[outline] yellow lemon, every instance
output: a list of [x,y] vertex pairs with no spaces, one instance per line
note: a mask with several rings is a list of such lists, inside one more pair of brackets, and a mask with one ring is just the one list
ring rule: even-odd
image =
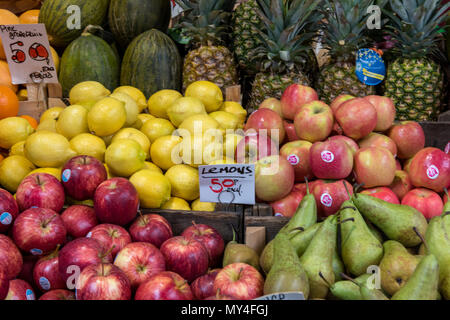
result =
[[208,113],[216,111],[222,106],[223,102],[223,95],[221,89],[217,85],[212,82],[208,81],[196,81],[188,86],[186,89],[185,94],[186,97],[194,97],[202,101],[205,106],[206,110]]
[[89,132],[87,121],[87,116],[88,112],[87,109],[80,105],[73,105],[64,109],[60,114],[56,123],[56,129],[57,133],[61,134],[70,140],[77,135]]
[[48,131],[55,132],[56,134],[57,130],[56,128],[57,120],[55,119],[47,119],[45,120],[40,122],[37,128],[36,127],[36,132],[41,131]]
[[222,111],[217,111],[210,113],[209,116],[217,121],[222,129],[229,130],[233,130],[237,129],[240,123],[240,121],[239,117],[234,114],[228,112]]
[[127,94],[134,99],[138,106],[140,112],[144,111],[147,107],[147,100],[143,92],[136,88],[131,86],[120,86],[113,91],[113,93],[121,92]]
[[216,139],[207,135],[195,135],[193,136],[184,136],[181,145],[181,154],[183,162],[184,163],[196,168],[200,165],[205,165],[215,160],[223,159],[223,145],[219,139]]
[[159,137],[152,143],[150,151],[151,155],[152,162],[156,165],[163,170],[167,170],[171,167],[177,164],[181,163],[180,150],[180,143],[182,142],[182,138],[177,136],[168,135],[168,136]]
[[26,139],[25,146],[25,155],[32,163],[38,167],[51,167],[55,168],[62,167],[66,161],[75,156],[76,156],[76,152],[71,149],[69,141],[62,135],[52,132],[43,130],[32,134]]
[[193,115],[201,114],[206,115],[205,105],[199,99],[192,97],[183,97],[178,99],[174,102],[171,105],[167,110],[168,117],[174,126],[177,127],[187,118]]
[[97,159],[102,162],[104,161],[104,156],[106,149],[106,145],[104,141],[100,138],[94,135],[87,133],[83,133],[76,136],[70,140],[71,149],[75,151],[79,155],[86,155],[91,156]]
[[27,101],[28,99],[28,91],[25,89],[20,89],[18,93],[17,92],[17,96],[19,100],[20,101]]
[[148,161],[146,161],[145,164],[145,169],[153,170],[154,171],[158,172],[162,174],[163,172],[160,168],[153,163]]
[[80,103],[84,101],[98,101],[108,96],[111,92],[100,83],[95,81],[85,81],[77,84],[70,90],[69,95],[69,100],[72,105]]
[[144,165],[146,154],[138,142],[130,139],[117,139],[106,149],[105,156],[105,161],[108,166],[113,174],[117,176],[124,177],[129,177],[136,172],[142,169]]
[[55,67],[57,73],[59,70],[60,63],[60,59],[58,54],[55,49],[51,46],[50,45],[50,49],[53,60]]
[[18,142],[26,140],[28,136],[34,132],[34,129],[26,119],[19,117],[8,117],[0,120],[0,148],[8,149]]
[[[216,134],[217,129],[222,130],[219,123],[214,119],[208,115],[204,114],[205,115],[195,115],[191,116],[184,120],[178,128],[178,130],[182,136],[188,132],[192,135],[201,135],[207,133],[209,130],[209,134]],[[187,130],[187,132],[183,132],[183,130]]]
[[46,120],[51,119],[53,120],[58,119],[58,118],[61,113],[65,108],[66,107],[53,107],[48,109],[41,115],[40,120],[40,122],[42,122]]
[[167,89],[165,90],[161,90],[153,94],[148,101],[148,107],[149,113],[158,118],[170,119],[167,113],[167,109],[178,99],[182,97],[182,94],[174,90]]
[[135,141],[140,144],[140,145],[142,149],[146,154],[146,159],[150,158],[149,157],[150,151],[150,145],[151,145],[150,141],[145,134],[138,130],[133,128],[124,128],[119,131],[113,136],[112,143],[119,139],[130,139]]
[[224,159],[220,159],[212,161],[213,162],[208,163],[208,165],[213,165],[230,164],[234,164],[236,163],[235,160],[231,158],[225,157]]
[[140,113],[138,116],[138,120],[141,120],[142,124],[143,125],[148,121],[152,119],[154,119],[156,118],[152,115],[145,113]]
[[188,202],[183,199],[176,197],[171,197],[165,204],[161,206],[161,209],[170,210],[179,210],[190,211],[191,209]]
[[171,135],[175,129],[175,128],[170,121],[169,121],[165,119],[155,118],[150,120],[149,120],[142,126],[141,130],[148,138],[152,143],[158,138],[162,136],[164,136]]
[[68,205],[83,205],[91,207],[94,207],[94,203],[92,199],[84,200],[82,201],[76,200],[68,196],[66,196],[66,201]]
[[36,168],[27,158],[18,155],[14,155],[4,159],[0,164],[0,184],[7,190],[12,193],[16,192],[17,189],[24,177],[29,173]]
[[138,119],[137,117],[140,111],[138,106],[134,99],[127,94],[122,92],[116,92],[112,94],[109,96],[125,103],[124,107],[125,107],[126,112],[127,116],[126,119],[125,126],[129,127],[133,125]]
[[92,100],[88,101],[82,101],[77,104],[82,106],[89,112],[92,108],[98,101],[99,100]]
[[111,135],[115,133],[121,129],[124,125],[126,121],[127,116],[125,108],[125,103],[116,99],[108,97],[98,101],[88,113],[88,122],[89,130],[94,134],[98,136],[103,137]]
[[137,191],[139,195],[140,203],[141,207],[146,208],[159,208],[163,205],[170,199],[171,191],[171,185],[168,179],[162,174],[152,170],[144,169],[137,172],[131,176],[129,180],[133,184]]
[[201,211],[210,212],[215,211],[216,203],[205,202],[201,202],[200,199],[196,199],[196,200],[192,202],[191,206],[193,211]]
[[104,142],[107,145],[105,146],[109,146],[111,143],[114,136],[114,134],[104,137],[101,137]]
[[24,155],[24,150],[25,140],[23,141],[18,142],[11,147],[9,154],[10,156],[15,155],[25,156]]
[[199,197],[199,177],[198,170],[190,166],[184,164],[180,164],[172,167],[164,174],[169,180],[172,187],[171,192],[172,196],[181,198],[185,200],[190,201],[194,200]]
[[35,173],[46,173],[51,175],[58,179],[60,182],[61,180],[61,169],[59,168],[38,168],[32,171],[28,174],[26,175],[28,176]]
[[225,135],[224,140],[223,147],[224,156],[235,159],[235,157],[237,146],[239,143],[244,137],[241,135],[233,133],[229,134],[231,133]]
[[110,179],[114,177],[115,177],[111,172],[111,171],[106,163],[104,163],[104,166],[106,170],[107,174],[107,178]]
[[228,112],[234,114],[239,117],[240,124],[242,124],[246,121],[247,113],[247,112],[239,103],[231,101],[225,101],[222,106],[219,110],[222,111]]

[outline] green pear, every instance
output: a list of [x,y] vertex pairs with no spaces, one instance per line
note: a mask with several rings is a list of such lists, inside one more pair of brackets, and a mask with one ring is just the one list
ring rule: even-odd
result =
[[382,234],[369,220],[365,220],[367,226],[373,235],[377,238],[380,243],[383,243],[384,241],[384,239]]
[[358,276],[366,273],[369,266],[378,265],[383,256],[383,246],[373,234],[368,227],[363,218],[352,202],[349,199],[342,204],[340,213],[341,217],[341,222],[340,226],[341,232],[341,252],[343,261],[348,271],[353,275]]
[[335,277],[335,281],[339,281],[342,280],[341,275],[341,273],[345,272],[345,267],[343,262],[342,261],[341,257],[340,257],[336,245],[336,249],[334,252],[332,260],[332,266]]
[[[373,284],[369,283],[369,281],[371,276],[370,273],[366,279],[364,275],[360,276],[361,281],[357,281],[342,273],[342,277],[353,283],[355,285],[359,287],[360,300],[389,300],[389,298],[380,290],[373,287]],[[350,287],[352,288],[351,295],[352,297],[356,297],[356,292],[354,291],[354,287]],[[349,287],[346,283],[345,287],[348,289]]]
[[241,244],[236,241],[236,235],[233,228],[233,240],[228,243],[224,251],[223,260],[223,267],[224,267],[230,264],[240,262],[248,264],[254,267],[258,270],[260,270],[259,261],[259,257],[256,251],[245,244]]
[[395,240],[401,243],[406,247],[411,247],[419,245],[421,241],[420,237],[415,233],[413,228],[416,228],[420,233],[425,234],[427,227],[427,221],[423,215],[417,210],[410,206],[390,203],[366,194],[356,193],[352,198],[353,202],[361,214],[376,226],[391,240]]
[[299,259],[295,251],[286,234],[280,232],[274,239],[274,263],[270,271],[267,276],[264,286],[264,295],[279,292],[288,292],[292,291],[296,292],[301,291],[307,300],[310,290],[308,277],[304,269],[300,263]]
[[[342,300],[362,300],[359,284],[363,284],[368,280],[371,275],[369,274],[364,274],[353,280],[358,284],[348,280],[344,280],[336,282],[332,285],[329,286],[332,297]],[[339,276],[341,279],[342,277],[340,274]],[[323,280],[328,283],[326,279]]]

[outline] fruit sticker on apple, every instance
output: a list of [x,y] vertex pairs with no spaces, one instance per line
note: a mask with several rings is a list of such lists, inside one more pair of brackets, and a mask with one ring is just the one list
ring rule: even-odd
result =
[[325,206],[327,207],[331,207],[333,203],[333,199],[331,195],[328,193],[323,193],[320,198],[320,202]]

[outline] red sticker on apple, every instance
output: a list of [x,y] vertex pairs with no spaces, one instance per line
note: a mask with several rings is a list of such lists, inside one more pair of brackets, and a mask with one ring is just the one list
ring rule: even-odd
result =
[[334,160],[334,155],[331,151],[325,150],[321,152],[321,157],[324,162],[329,163],[333,162]]
[[323,193],[320,198],[320,202],[325,206],[327,207],[331,207],[333,202],[333,199],[329,193]]
[[434,165],[432,165],[427,168],[427,176],[431,179],[433,180],[438,178],[439,174],[439,169]]
[[299,157],[297,155],[293,154],[292,154],[288,156],[287,159],[291,164],[292,165],[297,165],[300,161]]

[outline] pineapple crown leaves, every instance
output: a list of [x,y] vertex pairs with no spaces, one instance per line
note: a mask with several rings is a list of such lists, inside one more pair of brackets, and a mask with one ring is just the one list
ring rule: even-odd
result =
[[440,0],[390,0],[390,4],[392,11],[382,10],[390,19],[393,25],[388,25],[386,33],[391,35],[396,44],[393,50],[397,54],[413,58],[418,58],[438,54],[439,50],[437,43],[440,39],[438,25],[446,18],[445,12],[450,8],[450,2],[440,8]]

